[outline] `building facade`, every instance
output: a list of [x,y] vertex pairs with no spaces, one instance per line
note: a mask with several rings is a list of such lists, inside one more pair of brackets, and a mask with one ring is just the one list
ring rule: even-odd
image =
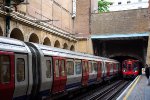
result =
[[[33,42],[42,44],[56,47],[70,50],[75,51],[91,53],[93,52],[88,50],[88,51],[84,49],[82,50],[77,47],[82,45],[83,40],[76,37],[76,33],[88,33],[89,35],[89,27],[79,29],[80,25],[80,15],[79,13],[77,17],[77,10],[79,9],[75,9],[80,5],[77,6],[77,1],[75,0],[24,0],[24,2],[23,2],[19,4],[16,3],[17,0],[9,0],[11,1],[9,6],[8,7],[5,1],[6,0],[1,0],[0,3],[0,35],[21,40],[22,41],[29,42]],[[84,24],[80,26],[87,26]],[[84,45],[84,48],[86,48],[86,45]],[[9,11],[6,10],[9,9]]]

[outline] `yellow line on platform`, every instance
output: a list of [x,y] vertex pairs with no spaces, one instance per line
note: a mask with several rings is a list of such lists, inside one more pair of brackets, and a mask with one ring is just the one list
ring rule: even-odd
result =
[[127,99],[131,93],[135,86],[139,80],[141,76],[140,75],[136,81],[129,90],[128,92],[123,99],[123,100],[127,100]]

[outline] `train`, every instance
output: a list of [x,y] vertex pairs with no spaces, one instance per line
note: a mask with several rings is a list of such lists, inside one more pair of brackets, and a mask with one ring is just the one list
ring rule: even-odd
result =
[[76,89],[85,88],[92,85],[102,83],[100,82],[109,80],[114,77],[118,76],[118,72],[120,67],[120,63],[116,60],[102,57],[96,56],[89,54],[81,53],[67,50],[39,44],[29,42],[25,42],[15,39],[3,37],[0,37],[0,99],[5,100],[36,100],[48,97],[52,95],[56,95],[67,93],[76,90]]
[[126,59],[128,60],[124,60],[122,63],[122,70],[123,78],[128,78],[132,79],[139,75],[140,71],[139,61],[138,60],[130,59]]

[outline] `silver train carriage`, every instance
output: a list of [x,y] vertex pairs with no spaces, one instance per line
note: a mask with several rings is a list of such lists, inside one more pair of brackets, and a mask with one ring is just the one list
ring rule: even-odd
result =
[[97,84],[105,80],[108,80],[118,75],[119,63],[118,61],[111,59],[95,56],[89,54],[79,53],[67,50],[42,45],[28,42],[25,43],[19,40],[2,37],[0,37],[0,98],[3,98],[3,100],[12,100],[10,99],[19,100],[31,100],[35,99],[49,96],[52,94],[57,94],[67,92],[84,87],[86,87],[90,85]]

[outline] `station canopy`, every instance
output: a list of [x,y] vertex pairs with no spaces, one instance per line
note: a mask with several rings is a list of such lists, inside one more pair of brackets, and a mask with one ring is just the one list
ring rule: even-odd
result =
[[143,33],[139,33],[125,34],[105,34],[107,35],[101,34],[95,34],[91,35],[91,39],[94,40],[129,40],[133,39],[131,40],[136,39],[143,39],[144,37],[148,37],[150,33],[149,32],[145,32]]

